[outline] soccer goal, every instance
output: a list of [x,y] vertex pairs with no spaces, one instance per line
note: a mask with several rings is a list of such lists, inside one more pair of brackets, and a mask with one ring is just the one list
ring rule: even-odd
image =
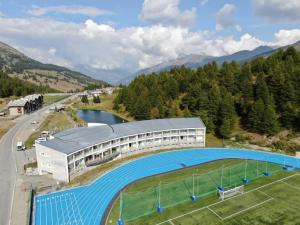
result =
[[243,194],[244,192],[244,185],[240,185],[242,186],[238,186],[227,190],[221,191],[223,190],[219,190],[219,195],[221,200],[223,200],[230,197],[240,194]]

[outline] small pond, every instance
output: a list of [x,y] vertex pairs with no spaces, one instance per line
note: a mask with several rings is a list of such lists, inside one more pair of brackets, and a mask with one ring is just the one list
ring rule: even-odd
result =
[[94,110],[78,110],[77,113],[78,116],[86,122],[89,123],[102,123],[110,125],[119,123],[126,122],[121,118],[109,112]]

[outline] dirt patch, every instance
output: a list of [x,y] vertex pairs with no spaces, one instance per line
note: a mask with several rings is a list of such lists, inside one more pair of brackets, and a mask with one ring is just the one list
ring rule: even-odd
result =
[[15,124],[16,123],[10,120],[5,120],[1,119],[0,122],[0,138],[11,128],[12,128]]
[[298,137],[291,139],[291,143],[292,142],[296,144],[300,145],[300,134]]

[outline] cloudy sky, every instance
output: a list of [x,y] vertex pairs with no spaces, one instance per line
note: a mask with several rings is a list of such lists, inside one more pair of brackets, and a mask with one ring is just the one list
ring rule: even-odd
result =
[[217,56],[229,54],[246,49],[250,50],[261,45],[267,45],[278,46],[290,44],[300,40],[300,0],[163,0],[67,0],[63,1],[53,0],[49,1],[33,0],[0,0],[0,41],[7,43],[20,50],[31,57],[46,63],[51,63],[90,73],[102,79],[115,80],[141,69],[149,67],[168,60],[190,54]]

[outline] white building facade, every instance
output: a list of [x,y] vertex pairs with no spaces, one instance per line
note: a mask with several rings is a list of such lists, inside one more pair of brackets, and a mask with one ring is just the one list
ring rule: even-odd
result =
[[68,182],[80,172],[84,171],[87,167],[97,165],[113,159],[121,155],[125,155],[135,153],[162,149],[192,147],[205,147],[206,128],[200,118],[175,118],[173,119],[164,119],[140,121],[118,124],[110,126],[106,125],[98,127],[92,127],[76,128],[64,131],[54,135],[53,139],[36,145],[36,150],[38,166],[38,170],[40,174],[51,173],[53,178],[64,182]]
[[9,114],[13,116],[21,115],[35,111],[42,107],[43,103],[43,96],[39,94],[32,94],[34,95],[29,95],[19,99],[10,101],[8,104],[8,106]]

